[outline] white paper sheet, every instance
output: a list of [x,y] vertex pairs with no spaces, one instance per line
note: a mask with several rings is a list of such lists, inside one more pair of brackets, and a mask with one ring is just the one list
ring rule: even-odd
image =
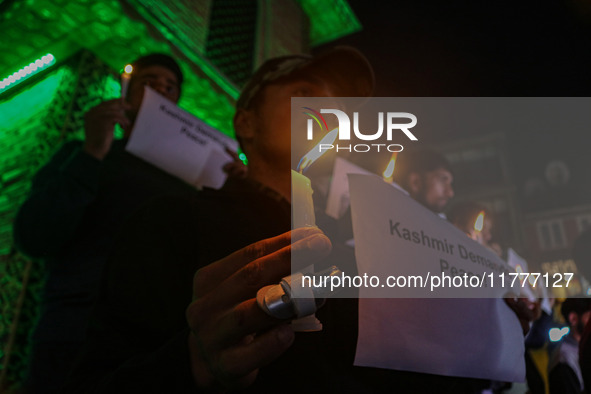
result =
[[466,377],[515,382],[523,382],[525,378],[524,339],[518,320],[502,299],[359,299],[359,335],[354,365],[427,373],[450,376]]
[[[375,289],[360,287],[359,334],[355,365],[376,367],[444,375],[490,379],[502,381],[523,381],[525,376],[524,353],[524,339],[518,319],[501,298],[456,299],[408,298],[364,298]],[[349,175],[349,181],[358,268],[360,274],[379,272],[384,276],[391,267],[404,266],[414,268],[415,272],[433,269],[443,254],[450,264],[476,273],[484,267],[457,256],[458,245],[506,266],[495,254],[473,241],[460,231],[407,196],[375,176]],[[456,248],[455,255],[403,239],[391,233],[390,220],[427,232],[433,237],[444,239]]]
[[326,208],[326,214],[336,219],[338,219],[345,213],[349,206],[349,188],[347,174],[370,174],[372,173],[344,159],[337,157],[335,160]]
[[510,266],[516,269],[519,267],[521,268],[521,272],[525,272],[525,273],[529,272],[527,262],[520,256],[511,248],[509,248],[507,252],[507,261]]
[[349,174],[349,180],[354,234],[356,247],[355,252],[360,275],[365,274],[381,278],[381,284],[387,284],[386,279],[392,276],[418,276],[409,285],[361,287],[361,295],[366,298],[386,298],[395,297],[418,298],[488,298],[501,297],[509,291],[519,293],[519,281],[514,281],[509,273],[515,271],[491,250],[477,243],[446,220],[433,213],[401,191],[376,176]]
[[[529,273],[528,265],[527,261],[520,256],[511,248],[509,248],[507,254],[507,259],[508,265],[514,268],[518,272],[525,273]],[[520,290],[521,292],[519,295],[527,297],[531,301],[536,301],[537,298],[532,289],[530,285],[529,278],[527,278],[522,286]]]
[[193,185],[200,187],[206,186],[216,188],[220,188],[226,180],[226,175],[222,169],[224,164],[233,160],[231,156],[225,152],[225,148],[236,151],[238,146],[236,141],[209,126],[199,119],[187,112],[179,108],[172,102],[158,94],[146,86],[143,101],[134,124],[134,128],[126,148],[130,152],[169,173]]

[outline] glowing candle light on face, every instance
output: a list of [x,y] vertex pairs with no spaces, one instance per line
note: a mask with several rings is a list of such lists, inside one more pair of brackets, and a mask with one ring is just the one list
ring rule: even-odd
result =
[[121,98],[125,98],[128,88],[131,77],[131,74],[133,70],[133,67],[129,64],[124,67],[124,71],[121,75]]
[[388,183],[392,183],[395,166],[396,159],[398,154],[398,152],[394,152],[386,168],[383,173],[383,177],[384,181]]

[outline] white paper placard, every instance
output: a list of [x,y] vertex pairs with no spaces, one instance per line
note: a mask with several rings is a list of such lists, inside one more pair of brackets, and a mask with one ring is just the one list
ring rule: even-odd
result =
[[[380,290],[361,286],[359,290],[359,334],[355,365],[376,367],[445,375],[509,381],[523,381],[525,376],[524,351],[524,339],[518,319],[502,298],[464,298],[454,299],[412,298],[372,298],[371,291]],[[441,273],[440,259],[445,258],[450,267],[479,274],[495,266],[510,271],[510,267],[491,251],[473,241],[462,232],[377,176],[349,175],[352,214],[359,276],[365,273],[379,275],[382,280],[395,269],[398,274],[422,272],[424,278],[429,269],[435,274]],[[461,257],[459,248],[485,258],[491,265],[481,264],[466,256]],[[432,240],[441,240],[446,247],[432,247],[421,241],[423,235]],[[501,294],[512,289],[497,282],[496,292]],[[412,229],[407,240],[403,235],[402,227]],[[392,230],[392,223],[401,223],[396,230]],[[411,232],[416,231],[418,241]]]
[[[356,246],[355,253],[360,274],[376,275],[382,282],[377,286],[361,286],[360,297],[369,298],[413,297],[424,298],[487,298],[502,297],[509,292],[519,293],[519,281],[509,274],[515,271],[491,250],[470,239],[466,234],[422,205],[394,186],[386,183],[380,177],[355,174],[349,174],[349,180],[353,225]],[[390,276],[406,276],[417,275],[409,285],[388,286],[386,280]]]
[[503,299],[378,299],[359,299],[359,333],[354,365],[453,376],[515,382],[523,382],[525,378],[524,339],[520,325],[514,313],[508,308]]
[[214,188],[220,188],[224,183],[227,176],[222,169],[224,164],[233,161],[232,157],[225,151],[226,147],[236,152],[238,146],[236,141],[211,127],[146,86],[142,104],[135,121],[133,131],[126,148],[130,152],[169,173],[189,183],[198,187],[208,186]]
[[508,264],[519,272],[518,266],[519,267],[520,267],[521,272],[525,272],[525,273],[529,272],[527,262],[520,256],[511,248],[509,248],[507,252],[507,260]]
[[[508,265],[515,269],[516,271],[522,273],[529,273],[528,265],[527,261],[520,256],[511,248],[509,248],[507,254],[507,259]],[[520,296],[526,296],[531,302],[536,301],[537,298],[532,289],[528,279],[521,288],[521,292]],[[539,281],[541,286],[543,281]]]
[[326,214],[335,219],[339,219],[345,212],[349,206],[349,188],[347,174],[364,174],[368,175],[372,173],[344,159],[337,157],[335,160],[326,208]]

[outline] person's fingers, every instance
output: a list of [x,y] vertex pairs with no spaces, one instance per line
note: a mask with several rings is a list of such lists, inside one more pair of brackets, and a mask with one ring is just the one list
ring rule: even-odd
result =
[[256,297],[256,293],[260,288],[270,284],[276,284],[284,277],[290,275],[292,268],[292,261],[301,262],[305,266],[311,265],[328,255],[331,248],[330,240],[322,233],[316,233],[272,253],[266,255],[246,265],[211,291],[211,296],[219,302],[222,307],[229,307],[245,299]]
[[291,238],[290,233],[285,233],[273,238],[263,240],[250,245],[235,252],[230,255],[200,269],[195,273],[193,284],[194,296],[199,297],[208,293],[221,282],[245,265],[265,255],[289,245]]
[[124,128],[125,128],[130,125],[130,121],[124,113],[113,118],[113,120],[114,122],[119,124]]
[[197,271],[194,280],[194,293],[195,299],[187,309],[186,314],[187,321],[192,331],[189,341],[191,353],[193,376],[198,384],[209,387],[215,382],[220,382],[226,387],[243,387],[253,382],[259,368],[274,360],[292,344],[295,335],[290,328],[262,311],[254,298],[259,288],[270,283],[275,283],[290,272],[290,256],[295,256],[309,264],[329,253],[331,245],[327,237],[317,228],[303,228],[252,244]]
[[227,153],[232,157],[234,161],[240,161],[238,153],[234,151],[228,147],[225,148],[226,153]]
[[291,264],[294,271],[298,270],[315,263],[326,257],[332,251],[332,244],[330,240],[322,231],[315,227],[310,227],[306,228],[299,228],[292,231],[291,260]]
[[89,114],[85,117],[86,129],[91,130],[101,131],[105,130],[105,126],[112,126],[117,123],[121,124],[125,124],[129,123],[129,120],[125,114],[124,110],[116,109],[107,109],[99,113]]
[[209,292],[234,273],[244,266],[257,259],[281,249],[287,246],[292,242],[292,238],[296,241],[311,235],[323,233],[319,229],[315,228],[302,228],[287,232],[273,238],[266,239],[247,246],[237,251],[226,257],[204,267],[198,270],[195,275],[193,283],[194,287],[194,296],[199,297]]

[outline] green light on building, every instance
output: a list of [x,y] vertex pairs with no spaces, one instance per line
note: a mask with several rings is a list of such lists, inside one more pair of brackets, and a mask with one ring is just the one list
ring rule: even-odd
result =
[[50,53],[49,53],[37,59],[6,77],[0,81],[0,94],[9,89],[14,87],[23,82],[34,75],[51,66],[55,63],[55,57]]
[[[34,142],[36,135],[25,133],[20,133],[24,128],[29,129],[32,122],[37,126],[39,116],[43,116],[47,110],[64,76],[70,70],[62,69],[57,69],[40,81],[14,96],[7,101],[0,102],[0,111],[3,116],[3,120],[0,126],[0,147],[8,148],[4,153],[4,159],[7,158],[10,146],[14,147],[18,141],[22,141],[24,137]],[[6,160],[0,161],[0,168],[3,172],[7,170],[1,166]],[[23,108],[28,109],[23,112]]]
[[308,16],[310,21],[310,45],[314,47],[337,39],[350,34],[360,31],[362,28],[361,24],[346,0],[298,0],[302,8]]

